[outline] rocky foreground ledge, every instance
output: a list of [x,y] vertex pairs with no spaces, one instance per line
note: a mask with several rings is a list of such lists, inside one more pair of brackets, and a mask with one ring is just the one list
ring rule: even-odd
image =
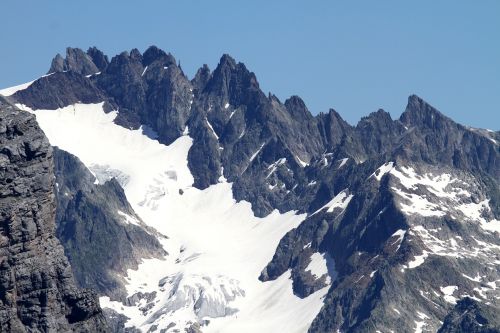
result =
[[55,209],[54,180],[52,148],[33,115],[18,110],[0,98],[0,332],[108,332],[104,316],[93,291],[76,289],[72,272],[59,241],[55,236]]

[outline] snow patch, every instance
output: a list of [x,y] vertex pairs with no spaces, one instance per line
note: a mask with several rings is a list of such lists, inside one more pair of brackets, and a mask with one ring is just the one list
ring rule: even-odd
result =
[[409,215],[417,214],[423,216],[442,216],[446,215],[446,212],[442,210],[447,210],[447,207],[442,207],[436,204],[432,203],[424,196],[419,195],[412,193],[408,193],[392,186],[392,190],[399,196],[405,200],[400,203],[401,210],[405,213]]
[[368,178],[372,177],[372,176],[376,178],[377,181],[380,181],[385,174],[391,171],[394,167],[394,163],[392,162],[387,162],[378,168],[375,172],[371,174]]
[[465,274],[463,274],[461,275],[468,279],[475,282],[480,282],[481,280],[481,276],[479,274],[475,275],[477,276],[473,278]]
[[413,190],[417,189],[418,184],[426,187],[429,192],[439,197],[448,198],[453,198],[459,195],[471,195],[462,189],[455,189],[450,185],[460,181],[457,179],[453,179],[450,174],[445,173],[439,175],[435,175],[428,173],[421,175],[417,174],[415,170],[411,167],[403,166],[399,168],[392,168],[390,173],[399,179],[400,182],[406,189]]
[[348,158],[344,158],[340,160],[339,159],[340,163],[339,166],[336,168],[338,169],[342,168],[346,163],[348,160]]
[[393,245],[397,243],[399,243],[397,248],[396,251],[396,252],[398,251],[405,236],[407,230],[399,229],[391,235],[391,239],[393,237],[397,237],[397,239],[391,244]]
[[428,251],[424,250],[422,254],[414,257],[415,258],[406,265],[402,265],[401,273],[402,272],[404,272],[406,268],[407,269],[412,269],[417,267],[423,264],[428,256],[429,255]]
[[464,220],[478,223],[485,230],[491,232],[500,232],[500,221],[492,217],[491,207],[489,205],[489,199],[486,198],[479,202],[473,201],[471,192],[469,190],[476,181],[472,176],[465,176],[465,180],[456,178],[447,173],[437,174],[427,173],[420,175],[411,167],[402,166],[397,168],[392,168],[390,172],[399,182],[402,187],[392,186],[391,188],[396,195],[400,198],[399,203],[402,211],[409,216],[415,214],[427,217],[435,216],[440,217],[449,214],[452,219],[459,220]]
[[[36,81],[39,80],[37,79],[32,81],[18,85],[6,88],[0,90],[0,95],[7,97],[12,95],[19,91],[27,89],[32,84]],[[40,77],[39,79],[41,78],[47,77],[55,73],[50,73]]]
[[7,88],[0,90],[0,95],[6,96],[6,97],[10,96],[14,94],[18,91],[27,89],[32,83],[36,81],[37,80],[34,80],[29,82],[15,86]]
[[104,184],[113,178],[117,180],[119,184],[123,187],[127,184],[129,180],[129,176],[116,169],[112,169],[109,165],[103,165],[93,164],[87,169],[93,174],[96,179],[94,184]]
[[490,212],[489,199],[486,199],[478,203],[473,202],[461,204],[455,208],[460,211],[464,216],[471,220],[478,222],[483,229],[488,231],[500,233],[500,221],[495,219],[488,221],[484,218],[484,212]]
[[453,294],[458,288],[457,286],[449,285],[451,286],[444,287],[440,287],[440,289],[444,296],[443,297],[445,301],[452,304],[456,304],[457,300],[456,297],[453,296]]
[[263,142],[256,152],[252,154],[249,160],[251,162],[253,161],[260,152],[264,146],[266,144],[264,143]]
[[279,160],[275,162],[270,165],[269,165],[267,169],[270,170],[267,176],[266,175],[266,179],[270,177],[277,169],[279,166],[284,164],[285,162],[286,164],[286,158],[280,158]]
[[122,216],[125,219],[121,220],[126,224],[133,224],[139,226],[141,225],[139,221],[134,217],[128,214],[127,214],[120,210],[117,210],[118,215]]
[[333,259],[330,255],[326,252],[322,254],[315,252],[310,257],[311,260],[308,265],[305,269],[306,273],[308,270],[314,277],[316,279],[323,278],[321,277],[326,276],[326,284],[330,284],[338,275],[335,269],[335,263]]
[[295,157],[297,161],[303,168],[309,165],[308,163],[303,161],[296,155],[295,156]]
[[216,133],[210,122],[209,122],[207,118],[205,118],[206,120],[207,125],[216,139],[219,140],[219,136]]
[[88,78],[102,74],[100,73],[102,72],[98,72],[84,76],[87,78]]
[[337,194],[337,195],[326,204],[312,214],[310,215],[312,216],[316,214],[326,208],[328,208],[326,213],[332,213],[336,207],[340,209],[345,210],[345,209],[353,197],[353,195],[348,195],[347,193],[347,189],[345,189]]
[[427,315],[419,311],[417,311],[417,315],[419,319],[422,319],[419,321],[415,320],[416,327],[415,329],[415,333],[422,333],[423,331],[424,326],[426,326],[425,320],[430,318]]

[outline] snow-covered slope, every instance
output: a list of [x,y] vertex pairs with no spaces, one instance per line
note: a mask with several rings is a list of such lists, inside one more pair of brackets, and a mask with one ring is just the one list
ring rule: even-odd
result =
[[7,97],[12,95],[16,93],[17,91],[26,89],[27,88],[35,81],[31,81],[26,83],[6,88],[0,90],[0,95],[6,96]]
[[[117,283],[100,290],[109,321],[114,331],[124,331],[122,313],[130,318],[124,324],[146,330],[193,331],[229,331],[391,332],[437,331],[450,313],[460,314],[466,296],[499,310],[499,293],[500,169],[499,132],[472,129],[454,122],[418,96],[410,95],[405,111],[397,120],[381,109],[363,118],[353,127],[332,110],[313,116],[299,97],[293,95],[283,103],[274,96],[263,93],[253,72],[225,54],[213,72],[204,65],[191,80],[185,75],[173,56],[153,46],[143,53],[135,49],[110,59],[94,47],[87,51],[68,49],[66,60],[56,55],[48,78],[5,91],[7,102],[31,106],[52,143],[79,157],[79,173],[59,169],[60,188],[70,188],[71,209],[58,205],[59,225],[87,227],[84,232],[68,232],[65,245],[78,244],[77,251],[67,253],[73,267],[82,272],[81,286],[94,288],[105,280],[93,276],[92,256],[78,254],[92,248],[104,264],[96,265],[107,273],[119,258],[119,270],[110,271]],[[150,242],[127,234],[126,228],[145,228],[157,237],[168,254],[148,255],[139,249]],[[92,200],[93,205],[78,206],[80,189],[86,189],[86,198],[97,198],[103,184],[112,186],[125,205]],[[109,230],[102,211],[121,226],[122,237],[115,237],[112,232],[93,232],[97,220],[102,230]],[[117,251],[116,245],[130,242],[137,251]],[[85,174],[85,185],[66,186],[71,180]],[[117,238],[107,255],[98,250]],[[85,243],[90,234],[99,246]]]
[[[18,91],[26,89],[37,80],[34,80],[32,81],[14,86],[2,89],[0,89],[0,95],[2,95],[6,97],[11,96],[17,92]],[[45,75],[44,75],[39,78],[47,77],[53,73]]]
[[101,304],[131,318],[125,326],[135,326],[146,332],[152,327],[181,329],[197,322],[207,327],[203,331],[232,332],[278,331],[305,332],[322,306],[327,286],[302,300],[293,294],[290,274],[285,274],[275,281],[261,282],[257,279],[261,271],[271,259],[280,239],[291,229],[298,226],[305,217],[292,212],[281,214],[275,211],[263,219],[255,217],[248,202],[233,200],[231,184],[221,177],[220,183],[203,190],[192,187],[193,179],[187,165],[187,155],[193,140],[186,134],[167,147],[150,138],[152,133],[143,129],[129,130],[112,123],[118,112],[105,113],[101,104],[78,104],[55,110],[37,110],[33,113],[52,144],[79,157],[84,164],[101,179],[103,170],[122,175],[125,192],[130,203],[144,222],[169,238],[162,241],[168,255],[163,259],[147,259],[135,270],[129,270],[126,287],[131,300],[129,307],[102,295]]

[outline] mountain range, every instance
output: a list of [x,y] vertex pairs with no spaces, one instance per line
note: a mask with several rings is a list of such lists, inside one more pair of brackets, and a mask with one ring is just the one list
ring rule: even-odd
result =
[[261,90],[255,74],[226,54],[212,71],[204,64],[190,80],[172,55],[153,46],[142,53],[136,49],[109,58],[98,49],[67,48],[65,56],[55,56],[46,75],[24,85],[0,90],[0,254],[0,327],[2,331],[31,332],[500,332],[500,132],[459,125],[416,95],[409,96],[405,110],[397,120],[383,110],[373,112],[352,126],[333,110],[313,116],[298,95],[284,101]]

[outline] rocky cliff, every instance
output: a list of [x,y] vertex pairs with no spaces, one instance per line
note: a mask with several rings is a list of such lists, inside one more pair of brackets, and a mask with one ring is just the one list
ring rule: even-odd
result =
[[497,310],[470,298],[464,298],[457,303],[452,311],[445,317],[443,325],[438,331],[438,333],[496,333],[500,332],[500,324],[498,316],[496,312]]
[[95,293],[88,290],[76,289],[70,266],[64,254],[63,249],[55,235],[55,212],[54,175],[52,149],[32,114],[23,112],[8,104],[4,99],[0,99],[0,332],[107,332],[107,327]]
[[57,208],[56,213],[56,233],[64,248],[74,273],[77,284],[81,287],[91,288],[100,293],[108,295],[115,299],[125,300],[124,281],[119,276],[125,274],[128,269],[136,269],[140,259],[165,256],[166,252],[158,241],[167,238],[145,225],[133,210],[128,201],[118,180],[125,182],[128,181],[106,169],[102,170],[94,169],[101,180],[101,184],[82,163],[75,156],[54,147],[54,159],[55,163]]

